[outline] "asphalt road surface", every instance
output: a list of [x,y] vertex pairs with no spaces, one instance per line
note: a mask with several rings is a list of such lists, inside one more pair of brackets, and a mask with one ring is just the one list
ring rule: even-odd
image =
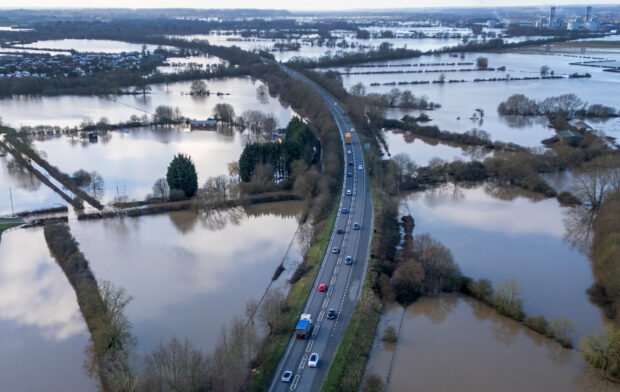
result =
[[[311,85],[329,108],[341,133],[344,151],[344,159],[343,188],[339,210],[328,248],[303,313],[311,313],[314,326],[312,334],[304,339],[297,339],[293,333],[269,387],[269,391],[318,391],[321,386],[331,364],[356,304],[360,297],[368,260],[372,233],[373,205],[359,138],[343,111],[336,102],[327,92],[304,76],[280,64],[283,70],[293,77]],[[313,353],[319,353],[320,359],[316,368],[308,368],[308,358]],[[292,371],[294,375],[290,383],[281,381],[282,374],[286,371]],[[329,320],[326,316],[329,309],[335,309],[339,316],[334,320]],[[344,135],[349,131],[352,135],[352,145],[346,145]],[[318,284],[328,284],[327,292],[318,292]],[[351,256],[353,260],[352,266],[345,264],[346,256]],[[361,226],[359,230],[352,229],[355,222]],[[334,247],[340,249],[339,253],[331,252]],[[343,229],[343,234],[337,234],[336,229]],[[349,213],[343,213],[342,207],[347,209]],[[351,196],[346,194],[347,189],[351,191]]]

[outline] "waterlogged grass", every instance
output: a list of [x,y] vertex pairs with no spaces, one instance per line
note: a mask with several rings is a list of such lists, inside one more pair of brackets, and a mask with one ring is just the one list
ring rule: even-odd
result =
[[0,240],[1,242],[2,232],[6,230],[16,226],[19,226],[19,224],[15,223],[1,223],[1,220],[0,223]]
[[[364,282],[362,296],[355,308],[350,322],[344,334],[326,378],[320,390],[326,392],[339,391],[350,392],[358,391],[361,383],[382,310],[382,304],[372,289],[371,275],[377,260],[370,258]],[[376,226],[377,217],[381,210],[381,203],[380,198],[376,196],[376,192],[372,189],[374,209],[376,213],[373,225],[373,233]],[[373,245],[377,238],[373,236]]]
[[305,304],[308,298],[328,246],[331,234],[333,230],[338,209],[338,205],[335,201],[334,206],[327,223],[326,228],[320,235],[315,242],[308,250],[306,257],[306,265],[312,266],[312,269],[300,279],[292,285],[286,300],[288,310],[285,314],[286,320],[286,327],[284,331],[274,336],[267,344],[264,350],[266,357],[259,367],[255,369],[254,374],[255,378],[254,391],[262,391],[266,390],[281,358],[285,350],[289,340]]

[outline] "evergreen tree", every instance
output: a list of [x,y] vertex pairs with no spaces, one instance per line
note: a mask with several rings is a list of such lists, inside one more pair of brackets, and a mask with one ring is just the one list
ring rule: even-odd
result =
[[171,190],[177,189],[183,191],[186,197],[191,197],[196,193],[198,186],[197,174],[194,163],[188,155],[178,154],[173,159],[168,167],[167,172],[166,179]]

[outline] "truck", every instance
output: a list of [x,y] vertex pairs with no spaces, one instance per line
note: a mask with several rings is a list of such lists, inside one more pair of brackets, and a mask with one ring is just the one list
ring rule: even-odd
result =
[[351,145],[351,133],[346,133],[345,136],[345,144],[350,145]]
[[311,314],[302,314],[299,320],[295,329],[296,337],[298,339],[304,339],[310,334],[312,327],[312,319]]

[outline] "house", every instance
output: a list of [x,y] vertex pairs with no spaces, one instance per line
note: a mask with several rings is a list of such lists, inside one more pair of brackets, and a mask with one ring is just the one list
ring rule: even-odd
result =
[[593,129],[591,126],[583,121],[578,121],[573,124],[580,132],[592,131]]
[[190,129],[193,130],[215,130],[217,126],[217,120],[213,119],[208,119],[206,120],[191,120],[189,121]]
[[570,130],[563,130],[565,131],[560,131],[557,133],[560,141],[574,146],[578,145],[581,140],[582,140],[584,136],[581,133]]

